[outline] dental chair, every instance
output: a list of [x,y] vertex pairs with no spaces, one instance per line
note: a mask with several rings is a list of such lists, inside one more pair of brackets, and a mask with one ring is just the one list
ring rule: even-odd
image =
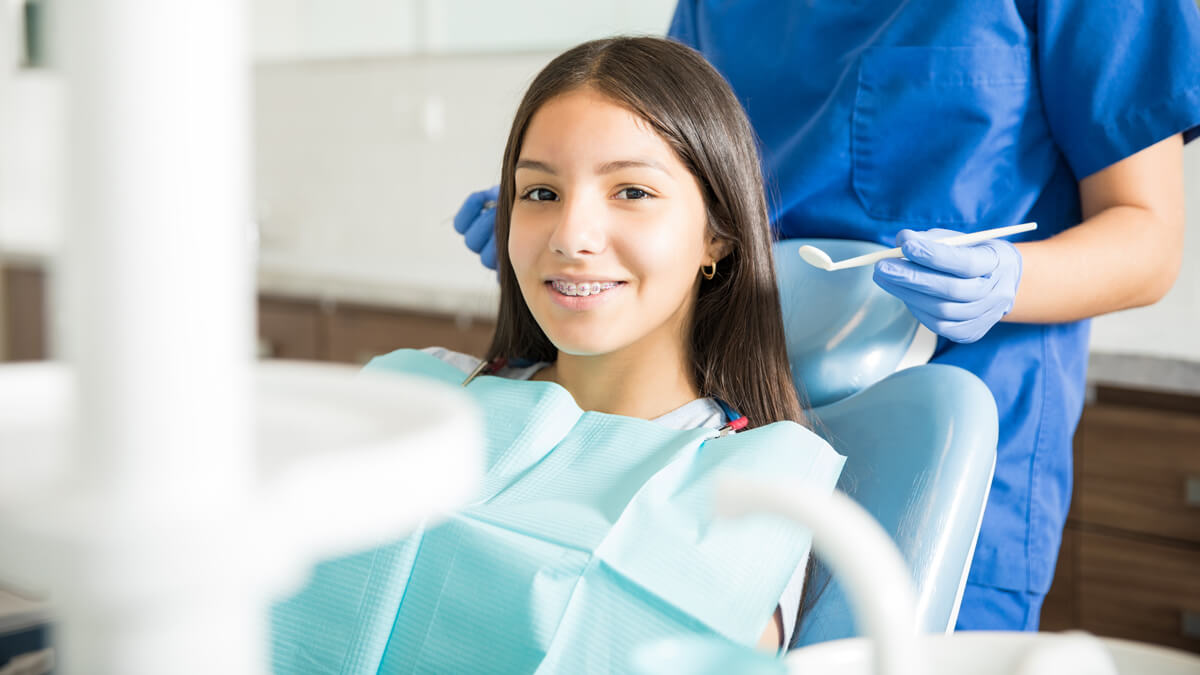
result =
[[[998,433],[997,411],[992,395],[980,379],[957,367],[927,363],[936,345],[936,336],[918,322],[901,302],[873,283],[871,266],[828,272],[804,264],[796,251],[804,243],[819,246],[836,261],[882,249],[871,242],[797,239],[777,242],[774,249],[792,374],[812,428],[848,458],[838,487],[877,519],[899,549],[911,573],[917,595],[916,625],[930,634],[953,631],[993,474]],[[861,635],[843,588],[818,565],[805,593],[807,612],[790,648]]]

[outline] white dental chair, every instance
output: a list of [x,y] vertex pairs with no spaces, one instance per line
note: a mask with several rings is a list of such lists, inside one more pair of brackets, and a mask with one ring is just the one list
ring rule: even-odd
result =
[[[918,323],[901,302],[872,283],[872,266],[829,272],[809,266],[795,252],[808,242],[828,252],[836,260],[880,250],[876,243],[840,240],[784,240],[774,246],[791,367],[803,401],[807,398],[812,426],[848,459],[838,487],[877,519],[899,549],[911,573],[917,596],[917,625],[926,632],[943,633],[953,630],[993,473],[998,432],[997,412],[993,397],[982,381],[962,368],[929,363],[937,338]],[[809,609],[790,646],[798,647],[861,634],[841,585],[818,567],[805,594]]]

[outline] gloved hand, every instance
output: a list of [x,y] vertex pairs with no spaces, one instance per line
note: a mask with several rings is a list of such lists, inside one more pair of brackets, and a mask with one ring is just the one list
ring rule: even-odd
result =
[[938,239],[961,233],[942,229],[933,229],[926,232],[903,230],[897,235],[896,242],[907,260],[889,259],[876,263],[873,279],[881,288],[903,301],[918,320],[934,332],[956,342],[967,343],[979,340],[1011,310],[1022,273],[1022,257],[1013,244],[999,238],[971,245],[951,246],[937,243]]
[[485,209],[485,202],[496,202],[498,198],[499,186],[494,186],[488,189],[473,193],[469,195],[453,219],[455,229],[458,233],[463,234],[467,247],[474,252],[480,254],[481,262],[490,269],[496,270],[497,262],[495,231],[495,208],[494,204]]

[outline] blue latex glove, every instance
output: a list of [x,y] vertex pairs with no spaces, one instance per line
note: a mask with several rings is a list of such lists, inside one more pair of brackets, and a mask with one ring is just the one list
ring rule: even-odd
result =
[[455,230],[463,235],[467,246],[471,251],[480,254],[481,262],[490,269],[496,270],[497,264],[495,229],[495,205],[485,208],[485,202],[496,202],[498,198],[499,186],[494,186],[488,189],[476,192],[469,195],[453,219]]
[[897,234],[896,242],[907,260],[889,259],[876,264],[873,279],[881,288],[903,301],[918,320],[932,331],[955,342],[970,343],[980,339],[1011,310],[1022,272],[1022,257],[1014,245],[1002,239],[994,239],[967,246],[950,246],[937,243],[938,239],[962,233],[941,229],[934,229],[926,232],[903,230]]

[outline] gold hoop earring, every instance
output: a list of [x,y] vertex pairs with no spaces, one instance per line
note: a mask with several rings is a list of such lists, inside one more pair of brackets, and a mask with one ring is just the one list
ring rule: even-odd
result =
[[701,272],[706,280],[711,280],[715,277],[716,269],[716,261],[714,260],[711,264],[711,270],[706,269],[707,265],[701,267]]

